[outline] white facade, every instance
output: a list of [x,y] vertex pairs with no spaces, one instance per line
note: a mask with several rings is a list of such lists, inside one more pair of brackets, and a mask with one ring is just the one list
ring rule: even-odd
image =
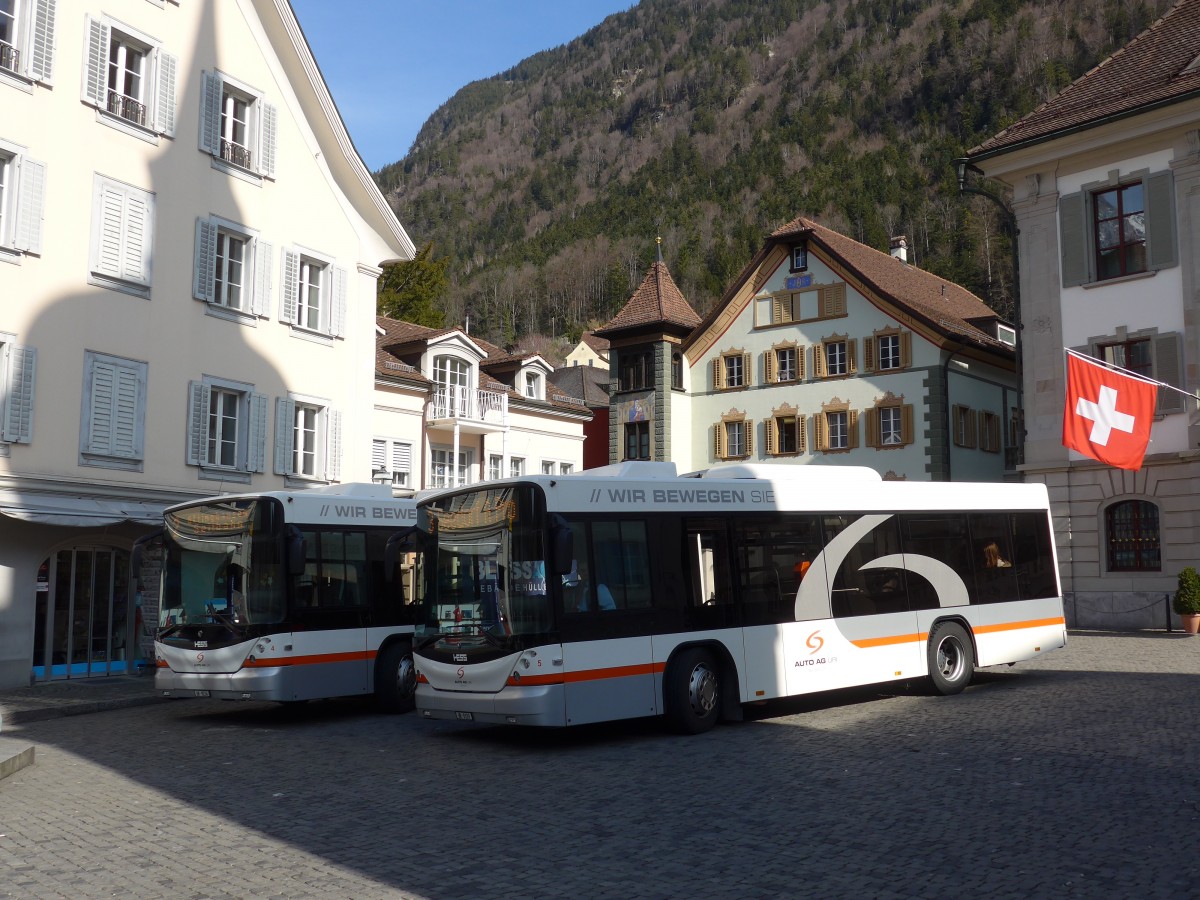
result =
[[37,677],[78,677],[132,669],[139,639],[133,583],[123,571],[133,538],[147,531],[167,503],[218,493],[370,479],[375,283],[382,262],[412,257],[411,243],[357,157],[286,0],[224,0],[218,4],[119,0],[86,5],[20,2],[13,46],[0,73],[0,162],[5,166],[0,241],[0,292],[11,300],[0,313],[0,337],[5,355],[0,489],[0,686],[27,683],[32,666]]

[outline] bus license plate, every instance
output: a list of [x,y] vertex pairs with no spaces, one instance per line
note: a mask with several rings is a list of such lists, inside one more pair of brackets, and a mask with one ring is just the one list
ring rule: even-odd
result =
[[210,690],[194,690],[194,697],[210,697]]
[[460,720],[473,720],[473,713],[469,712],[458,711],[456,714],[456,718]]

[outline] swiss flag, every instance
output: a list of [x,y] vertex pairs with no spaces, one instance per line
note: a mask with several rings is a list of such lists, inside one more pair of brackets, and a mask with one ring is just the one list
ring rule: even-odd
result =
[[1149,442],[1156,402],[1157,384],[1109,369],[1098,363],[1069,352],[1067,356],[1067,385],[1063,427],[1063,445],[1116,468],[1139,470]]

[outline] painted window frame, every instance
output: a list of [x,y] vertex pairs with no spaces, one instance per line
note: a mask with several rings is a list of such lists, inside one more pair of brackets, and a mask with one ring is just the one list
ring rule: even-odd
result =
[[372,476],[381,471],[387,474],[392,487],[407,488],[412,487],[412,460],[414,447],[411,441],[391,437],[375,436],[372,440]]
[[[212,157],[212,166],[233,175],[258,182],[264,179],[274,180],[276,176],[277,136],[279,125],[278,107],[266,101],[263,92],[219,70],[202,71],[199,149]],[[230,139],[229,106],[239,100],[247,105],[246,144],[240,144]]]
[[19,261],[22,254],[40,255],[42,251],[46,164],[29,157],[24,146],[0,138],[0,259],[13,262]]
[[[282,253],[279,320],[290,327],[296,336],[313,337],[327,341],[344,338],[348,298],[348,271],[336,265],[333,257],[296,245],[284,249]],[[315,325],[311,316],[301,321],[304,309],[315,309]],[[315,304],[310,301],[313,289],[318,297]]]
[[723,351],[713,359],[711,368],[715,391],[730,391],[743,390],[753,385],[753,355],[740,348]]
[[[910,445],[915,442],[914,409],[913,405],[904,403],[904,395],[897,396],[889,392],[877,400],[872,408],[865,410],[866,434],[866,445],[877,450],[896,450]],[[893,420],[889,426],[887,419]]]
[[[1109,348],[1134,345],[1149,341],[1150,367],[1144,372],[1154,379],[1185,390],[1184,345],[1184,335],[1179,332],[1161,332],[1155,327],[1131,331],[1123,326],[1116,328],[1112,334],[1089,337],[1088,344],[1074,349],[1099,360],[1112,362],[1127,367],[1117,359],[1118,354],[1107,353]],[[1186,411],[1186,397],[1178,391],[1158,389],[1155,416],[1162,416]]]
[[[795,406],[785,404],[772,410],[771,415],[764,423],[764,451],[767,456],[776,457],[795,457],[807,452],[806,416],[802,415]],[[786,439],[790,432],[791,441]]]
[[52,85],[55,44],[56,0],[18,0],[18,5],[11,21],[10,41],[0,40],[0,82],[31,94],[34,84]]
[[[254,385],[217,376],[204,375],[199,379],[189,381],[188,391],[186,450],[186,464],[197,469],[199,479],[249,483],[252,474],[264,472],[266,467],[266,437],[269,402],[268,396],[255,391]],[[213,439],[212,402],[214,393],[230,398],[236,406],[236,441],[233,464],[225,464],[213,459],[209,451]]]
[[[775,344],[764,353],[764,373],[766,384],[788,384],[797,383],[805,379],[806,359],[806,351],[804,346],[792,341]],[[784,354],[791,354],[792,361],[791,377],[786,377],[787,373],[781,361]]]
[[851,408],[848,402],[835,398],[831,402],[822,404],[821,410],[814,416],[815,448],[820,453],[847,453],[859,447],[859,411]]
[[474,462],[474,449],[460,447],[455,472],[446,472],[448,466],[454,465],[452,458],[454,451],[452,446],[430,445],[430,489],[438,489],[467,486],[471,483],[471,473]]
[[[274,472],[284,476],[289,486],[304,486],[315,482],[328,483],[339,481],[341,473],[342,437],[342,412],[331,406],[328,399],[314,396],[290,392],[285,396],[276,399],[275,447]],[[306,412],[313,412],[314,438],[311,449],[297,448],[296,429],[305,430],[297,417]],[[310,454],[313,461],[312,472],[305,472],[296,460]]]
[[[820,379],[838,379],[853,376],[858,373],[857,358],[857,341],[846,334],[834,334],[824,338],[814,346],[814,376]],[[831,354],[838,354],[838,371],[831,371],[830,360]]]
[[744,412],[737,410],[731,410],[721,416],[720,420],[714,424],[714,457],[719,460],[735,460],[752,458],[754,451],[754,421],[746,416]]
[[[89,15],[86,19],[81,100],[96,109],[97,121],[139,137],[157,142],[159,137],[174,138],[177,118],[176,97],[179,63],[178,57],[166,52],[160,40],[107,15],[96,18]],[[132,53],[140,53],[146,70],[138,74],[141,84],[137,96],[130,96],[119,86],[112,86],[114,69]]]
[[[205,302],[209,312],[220,317],[246,322],[268,315],[273,284],[273,246],[260,238],[258,231],[222,217],[212,215],[197,218],[196,225],[193,273],[193,298]],[[245,248],[245,257],[242,262],[243,277],[241,287],[245,302],[240,306],[234,307],[220,293],[218,286],[222,281],[218,276],[222,241],[227,245],[230,239],[243,241]]]
[[[865,371],[879,374],[906,370],[912,366],[911,333],[896,326],[875,330],[871,336],[863,337],[863,367]],[[885,358],[888,364],[884,366]]]

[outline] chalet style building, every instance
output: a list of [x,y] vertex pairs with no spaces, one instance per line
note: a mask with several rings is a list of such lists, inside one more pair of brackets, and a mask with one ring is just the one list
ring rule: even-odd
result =
[[569,474],[583,468],[584,425],[592,416],[583,404],[559,391],[549,380],[552,368],[539,354],[514,355],[457,327],[435,329],[377,316],[372,451],[372,479],[392,485],[394,494],[403,495],[423,489],[439,489],[528,474]]
[[1026,423],[1024,478],[1047,484],[1055,513],[1057,546],[1070,623],[1084,627],[1163,627],[1170,614],[1167,601],[1182,567],[1200,565],[1200,416],[1195,399],[1161,387],[1148,451],[1140,471],[1115,470],[1066,449],[1061,441],[1066,386],[1064,348],[1070,348],[1196,394],[1200,380],[1200,0],[1183,0],[1143,34],[1035,111],[970,152],[966,162],[975,171],[1010,185],[1019,233]]
[[211,495],[370,480],[376,281],[384,262],[412,259],[413,246],[358,156],[287,0],[224,0],[206,3],[117,0],[94,4],[23,0],[0,7],[0,294],[7,298],[0,311],[0,687],[129,672],[145,664],[157,619],[157,561],[150,551],[139,574],[129,571],[132,542],[160,525],[165,505]]
[[1010,423],[1016,411],[1015,330],[967,290],[907,263],[902,238],[889,254],[867,247],[811,220],[799,218],[773,232],[714,308],[702,319],[686,301],[661,259],[654,264],[623,309],[597,333],[612,342],[611,461],[646,459],[675,461],[683,472],[729,461],[870,466],[892,479],[1001,481],[1014,474]]

